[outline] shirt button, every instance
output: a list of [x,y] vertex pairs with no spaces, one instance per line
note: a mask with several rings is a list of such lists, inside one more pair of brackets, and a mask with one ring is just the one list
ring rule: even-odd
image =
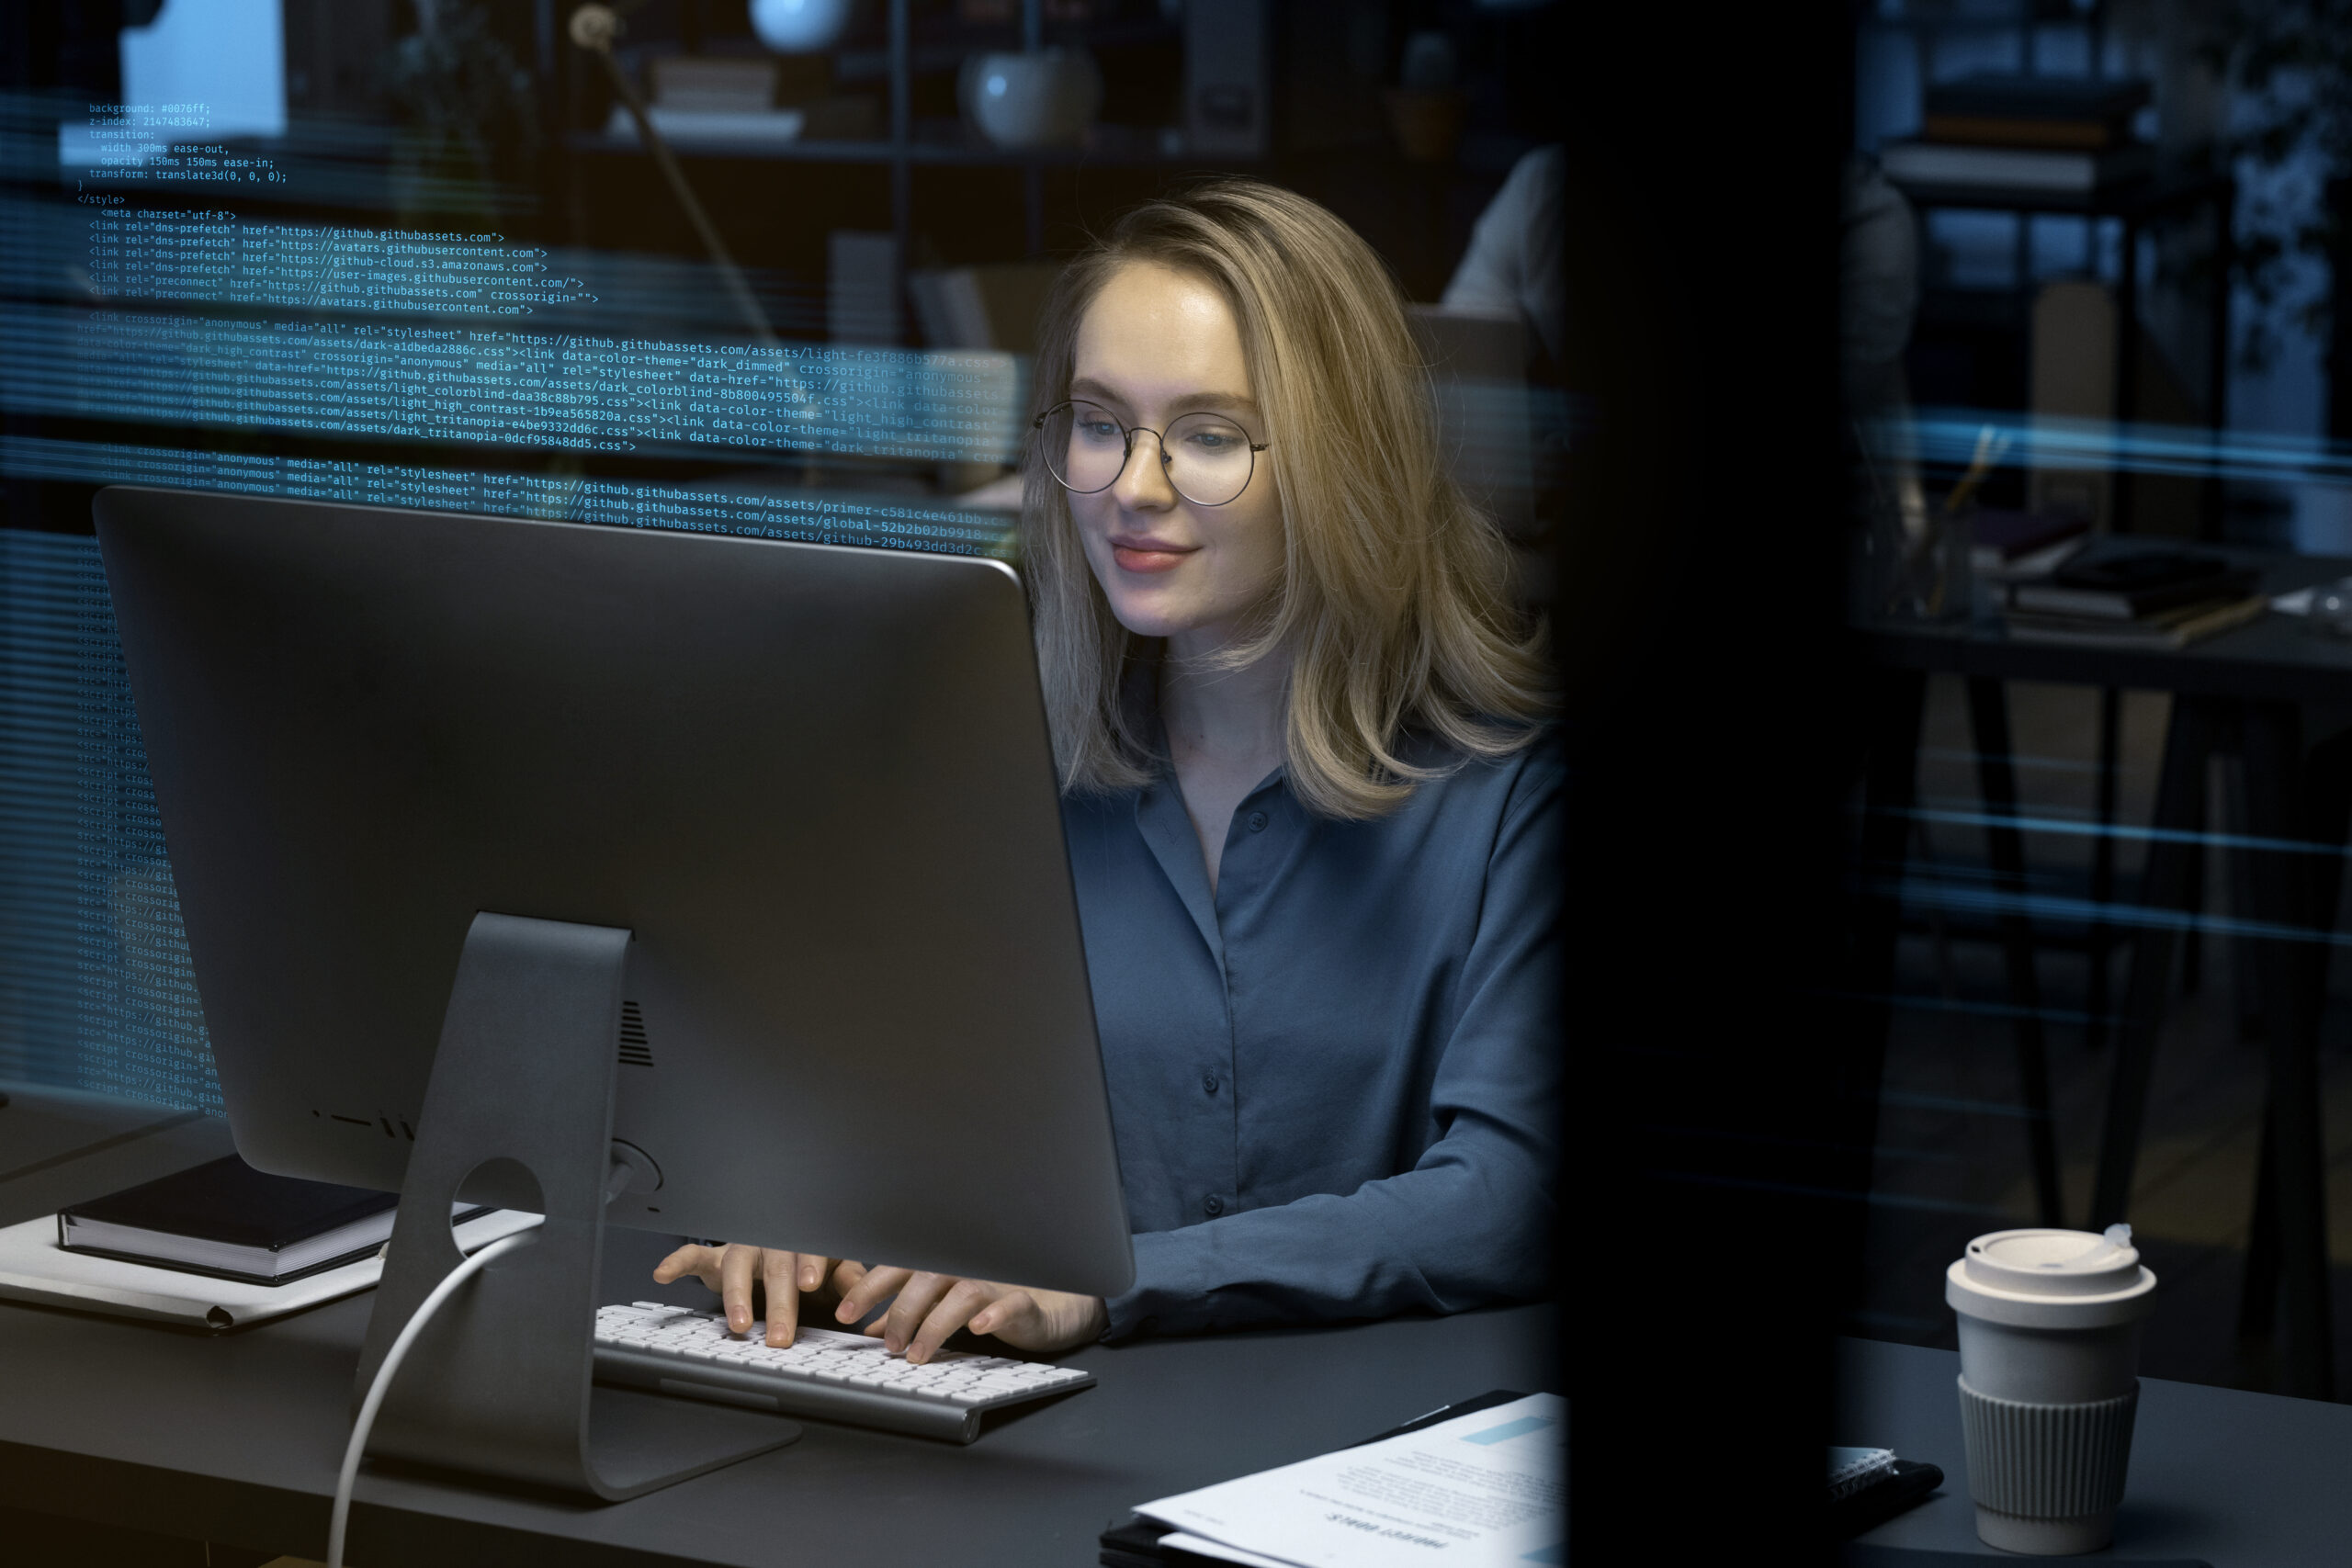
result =
[[1247,819],[1247,826],[1251,832],[1262,831],[1268,824],[1269,817],[1263,810],[1252,812]]
[[1202,1080],[1202,1084],[1204,1093],[1214,1096],[1218,1090],[1220,1080],[1213,1074],[1204,1074]]
[[1203,1206],[1205,1213],[1211,1217],[1218,1216],[1224,1211],[1225,1205],[1223,1200],[1218,1196],[1212,1194],[1204,1199]]

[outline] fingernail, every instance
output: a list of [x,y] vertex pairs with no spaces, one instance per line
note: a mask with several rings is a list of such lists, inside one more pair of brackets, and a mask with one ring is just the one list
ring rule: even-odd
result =
[[927,1358],[927,1354],[918,1347],[908,1351],[906,1358],[910,1363],[921,1365]]
[[846,1323],[854,1322],[859,1314],[854,1303],[845,1300],[836,1307],[836,1320]]
[[739,1310],[729,1313],[729,1321],[731,1329],[740,1332],[749,1325],[749,1314],[747,1311]]
[[803,1268],[801,1274],[801,1288],[805,1291],[812,1291],[818,1288],[819,1280],[819,1271],[814,1266]]

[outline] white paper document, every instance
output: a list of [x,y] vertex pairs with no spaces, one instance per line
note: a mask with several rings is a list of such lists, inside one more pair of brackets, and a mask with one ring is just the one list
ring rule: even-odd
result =
[[1567,1404],[1557,1395],[1540,1393],[1410,1433],[1139,1506],[1136,1512],[1246,1554],[1303,1568],[1403,1568],[1429,1564],[1521,1565],[1566,1562],[1566,1494],[1563,1469]]
[[1161,1537],[1157,1544],[1163,1553],[1179,1550],[1216,1561],[1238,1563],[1244,1568],[1294,1568],[1293,1564],[1258,1553],[1246,1551],[1206,1538],[1181,1531]]
[[[0,1298],[223,1330],[265,1321],[376,1286],[381,1272],[381,1261],[373,1257],[276,1286],[232,1280],[62,1249],[57,1243],[58,1223],[54,1214],[0,1229]],[[539,1223],[539,1215],[497,1209],[454,1228],[453,1238],[467,1252]]]

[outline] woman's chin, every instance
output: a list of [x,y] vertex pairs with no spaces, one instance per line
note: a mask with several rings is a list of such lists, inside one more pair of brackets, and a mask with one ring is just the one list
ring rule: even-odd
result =
[[1114,616],[1127,631],[1141,637],[1165,638],[1192,629],[1202,623],[1202,616],[1188,613],[1185,606],[1168,603],[1162,596],[1148,594],[1112,594],[1111,604]]

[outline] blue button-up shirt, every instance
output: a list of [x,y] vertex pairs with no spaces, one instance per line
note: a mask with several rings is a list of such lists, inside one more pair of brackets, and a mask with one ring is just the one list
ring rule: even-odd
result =
[[1354,823],[1313,817],[1276,770],[1235,809],[1213,895],[1197,838],[1172,774],[1137,790],[1068,798],[1065,818],[1136,1257],[1136,1287],[1110,1303],[1110,1337],[1383,1315],[1415,1307],[1442,1313],[1546,1292],[1560,1055],[1558,929],[1563,771],[1552,745],[1541,742],[1499,763],[1475,762],[1425,784],[1389,817]]

